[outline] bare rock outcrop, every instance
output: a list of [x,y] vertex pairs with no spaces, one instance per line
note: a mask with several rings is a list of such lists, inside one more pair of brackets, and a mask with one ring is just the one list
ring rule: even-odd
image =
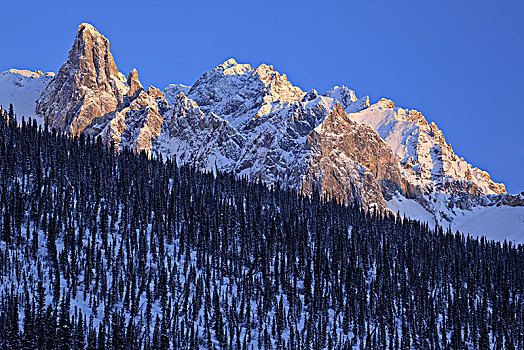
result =
[[103,36],[90,24],[84,23],[79,26],[73,46],[69,53],[67,60],[53,80],[43,92],[37,103],[36,112],[50,127],[76,135],[80,133],[90,124],[92,120],[107,113],[114,112],[128,90],[125,77],[119,72],[109,49],[109,41]]

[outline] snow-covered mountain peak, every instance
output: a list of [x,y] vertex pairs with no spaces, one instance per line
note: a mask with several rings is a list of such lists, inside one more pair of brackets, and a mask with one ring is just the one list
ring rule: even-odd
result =
[[230,58],[215,67],[215,70],[224,70],[235,66],[239,64],[238,63],[234,58]]
[[341,86],[336,86],[334,87],[330,90],[324,93],[325,96],[331,97],[337,99],[342,105],[347,106],[353,102],[357,102],[356,92],[343,85]]
[[505,186],[492,181],[487,173],[479,170],[468,163],[454,153],[452,147],[446,141],[442,132],[434,122],[428,123],[422,114],[415,110],[409,110],[396,107],[392,100],[382,99],[377,103],[362,111],[350,114],[350,118],[358,122],[370,125],[390,146],[400,162],[402,174],[411,185],[420,193],[441,192],[452,194],[461,194],[484,195],[506,193]]
[[[206,115],[213,113],[228,121],[232,126],[242,128],[248,126],[251,121],[268,115],[276,110],[289,104],[299,102],[305,94],[301,89],[291,84],[285,76],[274,70],[272,66],[264,64],[254,69],[249,65],[239,64],[232,59],[203,74],[187,92],[187,97],[195,101]],[[167,91],[168,100],[176,96]],[[174,92],[178,92],[178,88],[169,88]]]
[[222,74],[227,75],[242,75],[250,72],[254,70],[253,69],[249,64],[238,64],[234,58],[230,58],[223,63],[219,65],[215,68],[215,70],[222,71]]
[[293,85],[287,78],[286,74],[281,74],[274,69],[272,65],[261,64],[254,72],[253,75],[262,81],[268,91],[268,95],[272,95],[271,100],[279,100],[289,102],[295,102],[300,100],[305,94],[299,87]]
[[[354,91],[344,85],[336,86],[321,95],[314,89],[304,92],[270,65],[262,64],[255,68],[231,58],[203,74],[193,85],[171,84],[162,91],[152,86],[145,90],[135,68],[126,77],[119,72],[109,49],[109,41],[91,25],[83,24],[79,29],[67,60],[56,76],[23,70],[6,72],[0,74],[0,104],[14,103],[17,114],[21,115],[15,93],[3,98],[3,83],[8,91],[22,91],[35,100],[45,86],[37,105],[38,115],[52,127],[76,135],[83,132],[113,143],[117,149],[129,148],[135,151],[175,156],[180,164],[189,163],[203,169],[218,169],[270,183],[277,183],[305,192],[316,188],[346,200],[357,200],[365,206],[386,209],[386,201],[391,201],[393,197],[415,199],[438,219],[437,210],[429,208],[430,195],[437,193],[447,196],[479,197],[505,193],[504,185],[493,182],[487,173],[472,166],[457,156],[436,124],[428,122],[419,111],[396,107],[392,100],[382,99],[371,106],[368,96],[358,97]],[[27,92],[30,85],[33,96]]]
[[322,95],[333,99],[339,102],[346,113],[350,113],[357,112],[370,106],[368,95],[357,99],[357,97],[354,91],[343,85],[341,86],[336,86]]
[[35,71],[19,69],[9,69],[8,71],[1,73],[5,75],[9,73],[20,75],[24,77],[30,78],[37,79],[43,76],[50,77],[54,77],[56,73],[52,72],[47,72],[45,73],[40,70]]
[[51,72],[44,73],[41,71],[35,71],[19,69],[12,69],[0,73],[0,105],[7,109],[11,103],[20,121],[22,116],[36,119],[38,123],[42,124],[43,120],[37,117],[35,111],[36,101],[40,96],[44,89],[49,83],[54,78],[55,74]]

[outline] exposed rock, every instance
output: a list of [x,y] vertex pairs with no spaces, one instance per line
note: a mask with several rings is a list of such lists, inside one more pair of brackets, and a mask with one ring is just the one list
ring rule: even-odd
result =
[[72,48],[66,62],[61,68],[54,79],[43,92],[37,103],[36,112],[51,127],[77,135],[81,132],[90,124],[92,120],[107,113],[114,112],[128,90],[124,76],[118,71],[112,55],[109,50],[109,41],[90,25],[85,23],[80,25]]
[[163,116],[169,113],[170,107],[164,95],[161,90],[153,86],[150,86],[147,91],[147,94],[154,99],[158,107],[158,109],[159,113]]
[[244,139],[227,121],[212,113],[206,116],[194,101],[188,98],[181,92],[167,116],[163,134],[156,146],[156,150],[161,153],[175,156],[180,163],[189,163],[202,169],[214,169],[217,165],[223,170],[234,171],[233,165],[240,159],[240,152],[244,143]]
[[132,99],[136,98],[137,96],[143,88],[142,85],[139,80],[138,73],[136,69],[133,69],[129,74],[127,79],[127,83],[129,87],[129,91],[125,94]]
[[237,128],[243,129],[251,120],[266,116],[275,110],[283,108],[286,104],[300,101],[304,95],[301,89],[292,85],[285,75],[281,75],[265,63],[254,69],[249,64],[238,64],[233,58],[201,76],[190,89],[187,96],[198,104],[205,114],[216,113]]
[[124,147],[131,149],[139,153],[143,151],[150,154],[152,146],[153,140],[159,136],[162,129],[163,118],[159,111],[155,98],[143,90],[137,90],[138,96],[131,102],[129,106],[114,112],[105,115],[99,118],[94,119],[92,123],[84,132],[94,136],[101,136],[103,140],[107,143],[113,142],[116,149],[120,150]]
[[381,183],[394,184],[398,190],[402,190],[402,179],[396,159],[388,145],[368,126],[351,121],[338,102],[325,119],[308,137],[308,143],[311,148],[310,162],[308,166],[307,175],[304,179],[303,185],[309,190],[316,186],[310,182],[320,179],[322,191],[330,194],[334,197],[347,201],[357,200],[367,207],[375,206],[385,211],[387,207],[382,194]]
[[315,89],[311,89],[310,91],[305,94],[301,101],[302,102],[308,102],[313,100],[317,98],[318,97],[318,93]]

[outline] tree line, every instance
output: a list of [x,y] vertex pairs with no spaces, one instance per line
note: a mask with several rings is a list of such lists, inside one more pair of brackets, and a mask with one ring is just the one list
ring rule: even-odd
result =
[[522,289],[524,285],[524,254],[521,246],[474,238],[389,213],[363,210],[358,203],[338,203],[315,193],[307,198],[276,184],[272,186],[218,171],[203,172],[159,155],[149,157],[126,150],[119,152],[88,136],[71,137],[38,125],[35,120],[18,122],[13,109],[0,111],[0,349],[411,349],[524,349]]

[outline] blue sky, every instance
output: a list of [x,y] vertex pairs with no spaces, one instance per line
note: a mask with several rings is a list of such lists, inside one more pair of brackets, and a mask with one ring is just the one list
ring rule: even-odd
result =
[[0,70],[23,68],[57,71],[66,58],[80,22],[89,22],[108,38],[118,67],[125,74],[136,66],[143,84],[162,88],[171,83],[191,84],[203,73],[231,57],[254,66],[263,63],[271,64],[305,91],[315,87],[320,93],[342,83],[357,91],[357,96],[368,95],[373,103],[382,97],[391,98],[399,106],[416,109],[440,127],[458,155],[491,174],[494,180],[504,182],[512,193],[524,191],[524,1],[363,1],[109,1],[40,1],[6,2],[2,4],[3,15],[0,21]]

